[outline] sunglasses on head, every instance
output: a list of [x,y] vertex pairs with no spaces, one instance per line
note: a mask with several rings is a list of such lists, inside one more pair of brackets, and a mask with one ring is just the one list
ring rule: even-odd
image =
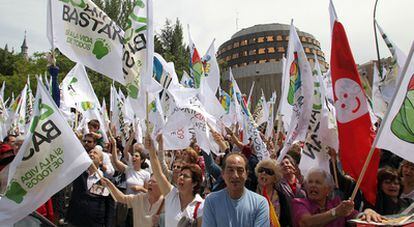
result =
[[263,172],[267,174],[268,175],[272,176],[276,173],[271,169],[270,169],[263,167],[259,167],[258,172],[258,173],[262,173]]

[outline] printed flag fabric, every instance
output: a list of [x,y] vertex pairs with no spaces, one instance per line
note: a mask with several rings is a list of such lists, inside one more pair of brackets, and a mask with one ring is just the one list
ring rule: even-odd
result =
[[190,58],[190,74],[194,81],[194,85],[196,89],[200,87],[201,78],[204,77],[204,70],[202,61],[199,53],[191,37],[189,26],[188,25],[189,38]]
[[[333,26],[332,37],[331,62],[331,72],[334,95],[334,103],[336,111],[339,139],[339,152],[344,171],[356,180],[358,179],[375,136],[369,114],[367,101],[361,84],[356,66],[348,41],[344,28],[340,22],[335,21]],[[379,153],[376,149],[361,185],[361,189],[365,197],[370,203],[375,204],[377,172],[379,163]]]
[[383,77],[379,83],[379,86],[384,99],[388,103],[390,103],[393,96],[397,89],[397,83],[399,75],[401,72],[403,65],[406,61],[407,57],[404,52],[395,45],[389,38],[379,24],[375,20],[375,23],[383,39],[392,54],[392,58],[388,70],[384,71]]
[[[279,161],[281,161],[290,148],[293,143],[297,141],[304,141],[307,133],[308,126],[311,116],[312,103],[313,83],[312,71],[295,28],[292,20],[290,31],[288,49],[288,54],[285,68],[285,72],[289,66],[289,79],[285,78],[285,85],[287,80],[289,83],[289,88],[285,87],[282,89],[288,89],[287,96],[281,97],[287,100],[288,104],[292,106],[292,114],[286,139],[283,147],[278,158]],[[281,102],[287,102],[285,100]]]
[[373,66],[373,78],[372,85],[373,83],[372,90],[372,101],[373,111],[376,116],[382,119],[383,119],[385,113],[387,109],[387,103],[385,102],[383,97],[379,86],[381,79],[379,75],[378,69],[375,63]]
[[0,222],[2,226],[6,226],[11,225],[23,218],[35,210],[57,192],[70,183],[91,165],[91,161],[83,147],[61,114],[48,92],[41,83],[38,83],[35,103],[34,108],[34,116],[31,121],[30,128],[18,153],[12,163],[1,171],[0,176],[2,184],[7,187],[2,197],[0,197]]
[[82,0],[78,1],[66,0],[49,0],[48,5],[47,32],[48,38],[52,46],[57,48],[66,56],[73,61],[81,63],[97,72],[101,73],[122,84],[126,84],[122,67],[123,63],[122,50],[124,35],[123,30],[98,7],[90,0]]
[[[414,156],[411,154],[414,147],[414,60],[411,55],[407,60],[409,64],[406,73],[402,76],[402,80],[393,102],[390,105],[388,114],[383,121],[377,140],[377,147],[389,150],[401,157],[414,163]],[[411,49],[411,52],[414,48],[414,43]]]
[[208,87],[211,91],[211,93],[215,95],[219,86],[220,82],[220,75],[219,66],[215,55],[216,51],[214,45],[214,39],[206,53],[202,58],[201,60],[203,65],[204,73],[205,77],[202,79],[206,81],[205,85],[209,86]]
[[[322,74],[316,54],[314,55],[315,65],[313,72],[314,86],[314,94],[312,98],[312,112],[311,117],[309,123],[308,131],[304,146],[301,153],[301,157],[299,165],[302,174],[305,175],[307,174],[308,170],[316,166],[329,172],[329,156],[327,152],[327,147],[322,141],[322,136],[331,133],[329,132],[324,132],[327,128],[321,127],[322,121],[326,121],[329,119],[323,117],[323,101],[325,101],[325,98],[322,93]],[[327,123],[323,124],[327,126]]]

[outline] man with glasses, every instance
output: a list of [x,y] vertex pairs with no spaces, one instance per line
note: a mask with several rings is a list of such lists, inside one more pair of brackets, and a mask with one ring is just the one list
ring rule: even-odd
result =
[[265,198],[249,190],[244,186],[247,179],[248,171],[248,163],[245,157],[239,153],[232,153],[227,156],[223,162],[222,175],[226,184],[226,188],[208,195],[204,203],[203,220],[202,227],[227,226],[234,227],[237,226],[270,226],[269,219],[269,207]]

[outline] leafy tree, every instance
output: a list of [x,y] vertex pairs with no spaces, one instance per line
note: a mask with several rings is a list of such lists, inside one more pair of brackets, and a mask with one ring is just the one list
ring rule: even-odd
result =
[[125,28],[127,23],[128,17],[132,11],[134,6],[134,0],[91,0],[101,9],[114,21],[122,28],[124,29]]

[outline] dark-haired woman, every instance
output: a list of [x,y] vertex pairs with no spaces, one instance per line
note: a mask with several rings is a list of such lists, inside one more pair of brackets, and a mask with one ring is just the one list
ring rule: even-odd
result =
[[402,187],[400,178],[399,178],[397,170],[389,167],[386,167],[379,170],[377,175],[378,181],[378,191],[376,204],[375,209],[378,213],[382,215],[386,215],[397,214],[401,212],[411,204],[412,200],[407,198],[400,198],[400,197],[402,191]]
[[[150,136],[146,136],[145,141],[145,148],[149,150],[151,164],[154,176],[157,180],[161,191],[165,198],[165,223],[167,227],[170,227],[194,225],[201,226],[203,210],[203,203],[204,201],[199,194],[200,188],[202,181],[202,172],[200,167],[195,164],[186,164],[182,166],[181,171],[177,180],[177,186],[175,187],[168,181],[167,177],[163,174],[159,160],[158,161],[157,151]],[[158,141],[162,143],[162,137]]]

